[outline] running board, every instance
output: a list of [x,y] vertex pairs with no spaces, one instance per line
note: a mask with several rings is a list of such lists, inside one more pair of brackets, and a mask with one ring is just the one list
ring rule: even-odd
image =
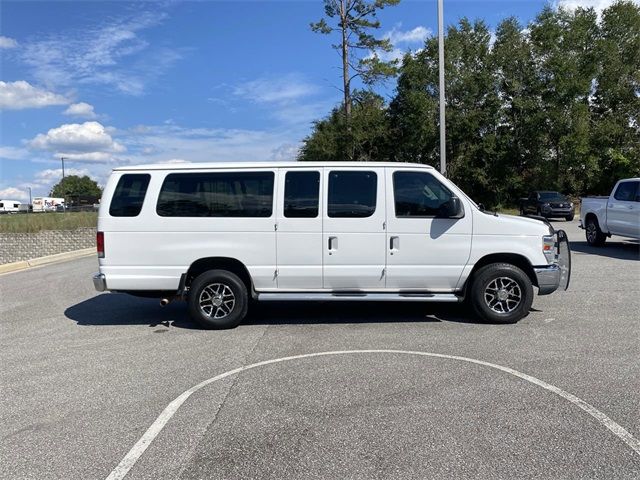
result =
[[461,302],[462,298],[454,294],[448,293],[435,293],[431,294],[415,293],[386,293],[335,292],[331,293],[258,293],[256,298],[260,301],[387,301],[416,302],[445,302],[454,303]]

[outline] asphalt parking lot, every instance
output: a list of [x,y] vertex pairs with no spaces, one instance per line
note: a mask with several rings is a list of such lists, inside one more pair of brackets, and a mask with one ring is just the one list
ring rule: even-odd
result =
[[[89,276],[98,267],[95,257],[0,276],[1,478],[120,478],[125,470],[116,468],[168,405],[189,389],[226,372],[264,361],[324,352],[340,353],[296,358],[255,366],[199,387],[166,420],[142,452],[139,447],[126,479],[359,478],[640,478],[640,452],[632,448],[640,437],[640,252],[638,242],[610,239],[602,249],[588,248],[576,223],[556,222],[556,228],[566,228],[573,248],[572,284],[566,293],[535,298],[531,314],[516,325],[480,324],[460,306],[421,304],[268,304],[253,312],[245,324],[229,331],[202,331],[188,320],[185,304],[173,303],[162,310],[157,302],[115,294],[96,294]],[[628,436],[611,428],[577,404],[584,401],[626,431]],[[576,402],[512,372],[526,374],[575,397]]]

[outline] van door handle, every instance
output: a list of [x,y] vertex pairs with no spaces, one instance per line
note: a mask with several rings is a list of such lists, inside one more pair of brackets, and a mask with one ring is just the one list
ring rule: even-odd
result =
[[331,252],[337,250],[338,246],[337,239],[338,238],[334,236],[330,236],[328,239],[328,248],[331,255]]
[[391,252],[390,251],[391,256],[395,252],[399,250],[399,237],[397,236],[394,236],[390,237],[390,243],[389,247]]

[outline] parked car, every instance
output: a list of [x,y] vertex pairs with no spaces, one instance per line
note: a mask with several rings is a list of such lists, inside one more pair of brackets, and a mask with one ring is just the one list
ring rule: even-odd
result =
[[573,221],[575,213],[575,205],[564,195],[555,191],[532,191],[528,197],[520,200],[520,215],[533,215],[542,216],[546,218],[563,218],[568,221]]
[[108,290],[161,299],[163,305],[176,298],[186,299],[191,317],[207,328],[236,327],[246,315],[250,297],[258,301],[285,300],[440,302],[460,303],[467,298],[480,318],[499,323],[516,322],[529,313],[536,287],[542,296],[569,284],[570,254],[565,234],[544,221],[485,212],[455,185],[432,168],[424,165],[401,163],[340,162],[248,163],[147,165],[116,168],[108,179],[99,211],[97,241],[99,272],[92,277],[96,291]]
[[637,239],[640,239],[640,178],[630,178],[618,181],[614,187],[610,196],[594,197],[586,197],[582,199],[580,225],[585,231],[586,239],[589,245],[596,246],[602,246],[608,237],[615,235]]

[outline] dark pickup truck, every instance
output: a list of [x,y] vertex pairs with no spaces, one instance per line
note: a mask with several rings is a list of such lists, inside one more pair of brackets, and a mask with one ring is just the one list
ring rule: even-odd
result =
[[528,198],[524,198],[520,200],[520,215],[533,215],[542,216],[548,218],[563,218],[568,221],[574,220],[575,210],[574,204],[565,196],[558,192],[552,191],[532,191]]

